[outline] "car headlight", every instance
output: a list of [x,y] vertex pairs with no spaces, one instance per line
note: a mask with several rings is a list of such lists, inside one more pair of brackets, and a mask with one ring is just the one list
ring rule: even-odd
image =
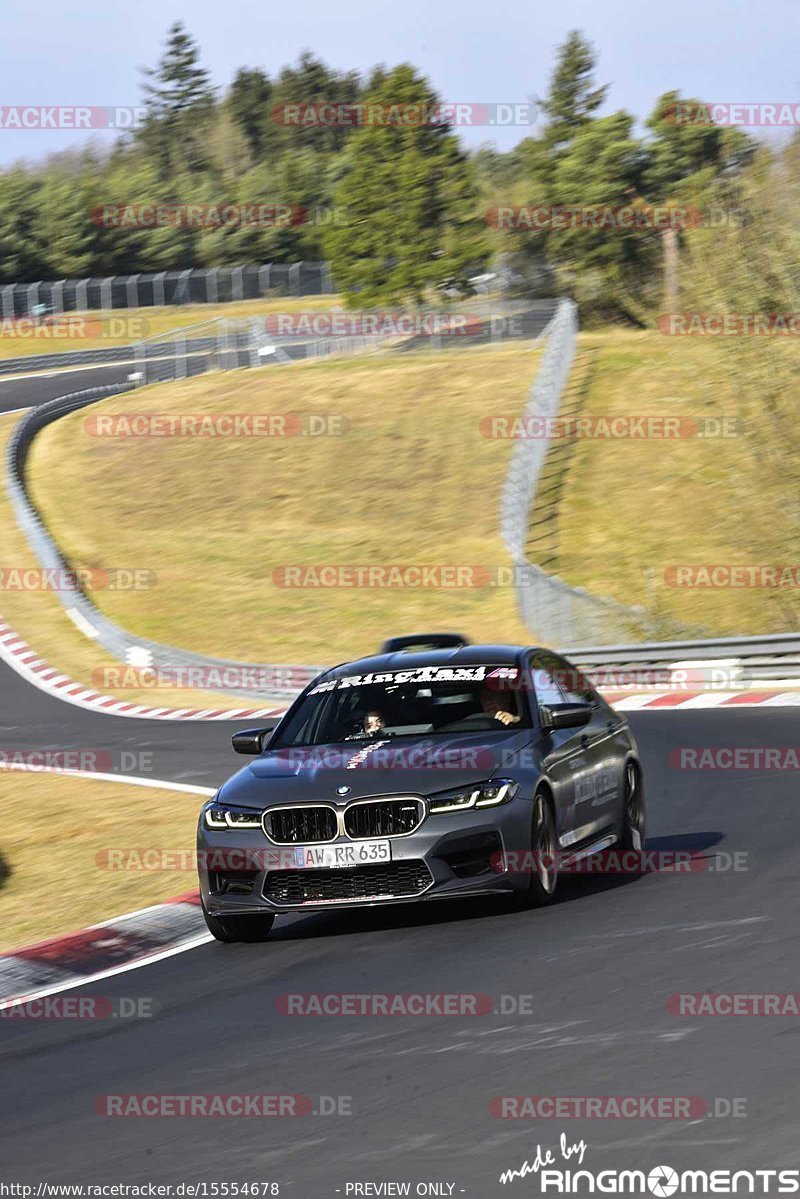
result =
[[429,797],[429,812],[433,814],[497,806],[511,800],[519,789],[519,784],[510,779],[497,779],[469,787],[443,792]]
[[235,807],[217,802],[213,802],[204,809],[203,820],[206,828],[219,831],[235,828],[254,829],[261,829],[261,813],[248,809]]

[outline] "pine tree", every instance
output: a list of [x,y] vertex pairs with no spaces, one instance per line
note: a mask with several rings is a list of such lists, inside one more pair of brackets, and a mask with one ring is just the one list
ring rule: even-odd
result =
[[645,177],[645,185],[654,202],[663,204],[671,199],[681,198],[699,201],[711,181],[722,176],[735,174],[752,158],[757,144],[741,130],[721,127],[704,121],[685,121],[676,118],[676,113],[690,111],[702,117],[703,109],[700,100],[682,98],[679,91],[670,91],[661,96],[647,121],[651,136],[647,146],[649,162]]
[[[738,129],[722,128],[703,119],[685,121],[676,117],[678,113],[704,115],[699,100],[682,98],[679,91],[670,91],[661,96],[646,123],[652,134],[647,146],[648,163],[644,176],[644,188],[655,204],[687,208],[699,216],[720,196],[720,187],[730,183],[755,153],[756,143]],[[666,310],[674,310],[680,300],[680,231],[670,228],[662,232],[664,291],[663,303]]]
[[[362,305],[388,300],[422,302],[429,287],[446,284],[468,292],[467,275],[486,255],[486,243],[476,215],[477,204],[471,166],[447,124],[423,120],[415,124],[405,123],[365,125],[352,134],[347,153],[345,174],[335,194],[335,202],[346,221],[331,228],[325,242],[334,276],[350,302]],[[428,83],[408,65],[400,65],[384,77],[363,103],[401,112],[414,104],[429,112],[440,103]]]
[[[546,97],[539,102],[544,121],[540,137],[524,139],[513,152],[531,186],[531,201],[536,204],[554,204],[555,174],[559,159],[568,152],[571,144],[580,131],[592,121],[593,115],[604,101],[608,85],[595,86],[596,55],[592,46],[580,31],[572,30],[556,52],[556,62]],[[542,245],[547,238],[539,238]]]
[[594,87],[596,60],[594,48],[580,31],[572,30],[557,52],[557,61],[547,96],[540,104],[546,118],[545,139],[548,150],[557,154],[563,150],[592,117],[605,99],[608,86]]
[[199,49],[180,21],[176,22],[169,30],[165,51],[157,68],[145,70],[146,82],[144,92],[146,115],[139,139],[158,162],[161,176],[165,178],[177,170],[199,171],[205,167],[204,130],[214,105],[214,90],[210,84],[208,72],[199,65]]
[[264,72],[259,69],[241,68],[236,74],[228,94],[226,102],[231,115],[247,139],[253,163],[259,161],[263,155],[269,141],[269,136],[272,131],[270,110],[273,91],[272,83]]
[[612,318],[621,314],[640,323],[645,319],[641,298],[653,277],[658,257],[658,233],[647,228],[633,227],[617,222],[616,213],[627,206],[644,206],[639,198],[644,158],[641,143],[632,136],[634,117],[623,111],[586,122],[558,158],[553,177],[553,198],[556,205],[600,210],[604,221],[596,227],[582,220],[552,230],[547,239],[548,258],[558,270],[562,286],[581,303],[590,303],[598,314]]

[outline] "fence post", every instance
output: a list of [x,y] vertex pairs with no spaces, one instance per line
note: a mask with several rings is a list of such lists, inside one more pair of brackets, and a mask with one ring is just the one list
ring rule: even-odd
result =
[[39,282],[35,282],[27,285],[26,298],[26,303],[27,311],[26,315],[31,315],[39,300]]
[[178,287],[176,292],[175,303],[183,303],[183,298],[188,289],[191,277],[194,272],[190,267],[180,273]]
[[13,318],[15,314],[14,298],[15,288],[15,284],[5,284],[0,289],[0,295],[2,298],[2,314],[3,318]]
[[146,345],[144,340],[140,340],[136,343],[134,352],[135,364],[135,373],[138,377],[134,381],[136,387],[147,385]]
[[175,372],[176,378],[185,378],[187,374],[186,345],[186,339],[185,334],[180,333],[176,340],[176,365]]
[[[47,295],[55,312],[90,310],[90,289],[99,289],[99,301],[93,305],[109,311],[115,307],[115,285],[119,282],[125,298],[119,307],[166,306],[166,279],[173,272],[162,271],[151,274],[116,275],[98,278],[47,280],[21,284],[0,284],[0,316],[10,318],[20,313],[27,315]],[[272,263],[231,268],[225,272],[231,283],[232,299],[245,300],[245,272],[255,272],[258,295],[266,294],[271,290],[273,277],[294,296],[305,294],[333,294],[335,286],[329,262],[309,263],[298,262],[278,265],[277,273]],[[204,269],[206,303],[219,303],[222,274],[220,267]],[[174,273],[180,278],[173,302],[179,303],[191,298],[191,283],[197,270],[188,268]],[[145,283],[152,285],[152,296],[143,297],[142,288]],[[303,282],[303,272],[306,267],[310,269],[307,282]],[[313,277],[313,271],[317,271],[317,282]]]

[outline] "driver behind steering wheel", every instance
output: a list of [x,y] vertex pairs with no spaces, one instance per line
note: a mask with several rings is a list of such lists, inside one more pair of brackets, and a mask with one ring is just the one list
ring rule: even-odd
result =
[[484,713],[506,726],[520,723],[520,717],[514,713],[512,696],[508,693],[494,690],[484,684],[480,691],[480,702]]
[[352,732],[347,736],[346,740],[360,740],[366,738],[374,738],[380,735],[385,726],[385,719],[380,711],[374,709],[365,713],[363,718]]

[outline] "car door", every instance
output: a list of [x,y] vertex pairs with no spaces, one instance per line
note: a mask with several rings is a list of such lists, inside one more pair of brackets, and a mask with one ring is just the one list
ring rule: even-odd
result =
[[579,730],[581,743],[586,757],[586,765],[578,789],[577,805],[578,839],[599,835],[618,822],[621,790],[624,779],[624,755],[621,751],[619,736],[620,722],[613,711],[601,698],[579,669],[565,659],[553,654],[558,680],[567,702],[588,704],[591,714],[589,722]]
[[530,655],[528,663],[542,746],[542,767],[551,783],[555,799],[557,829],[560,849],[566,849],[584,836],[579,830],[583,808],[581,799],[589,766],[589,756],[583,728],[559,729],[546,729],[542,714],[542,707],[557,708],[569,701],[559,676],[563,671],[563,661],[549,651],[537,650]]

